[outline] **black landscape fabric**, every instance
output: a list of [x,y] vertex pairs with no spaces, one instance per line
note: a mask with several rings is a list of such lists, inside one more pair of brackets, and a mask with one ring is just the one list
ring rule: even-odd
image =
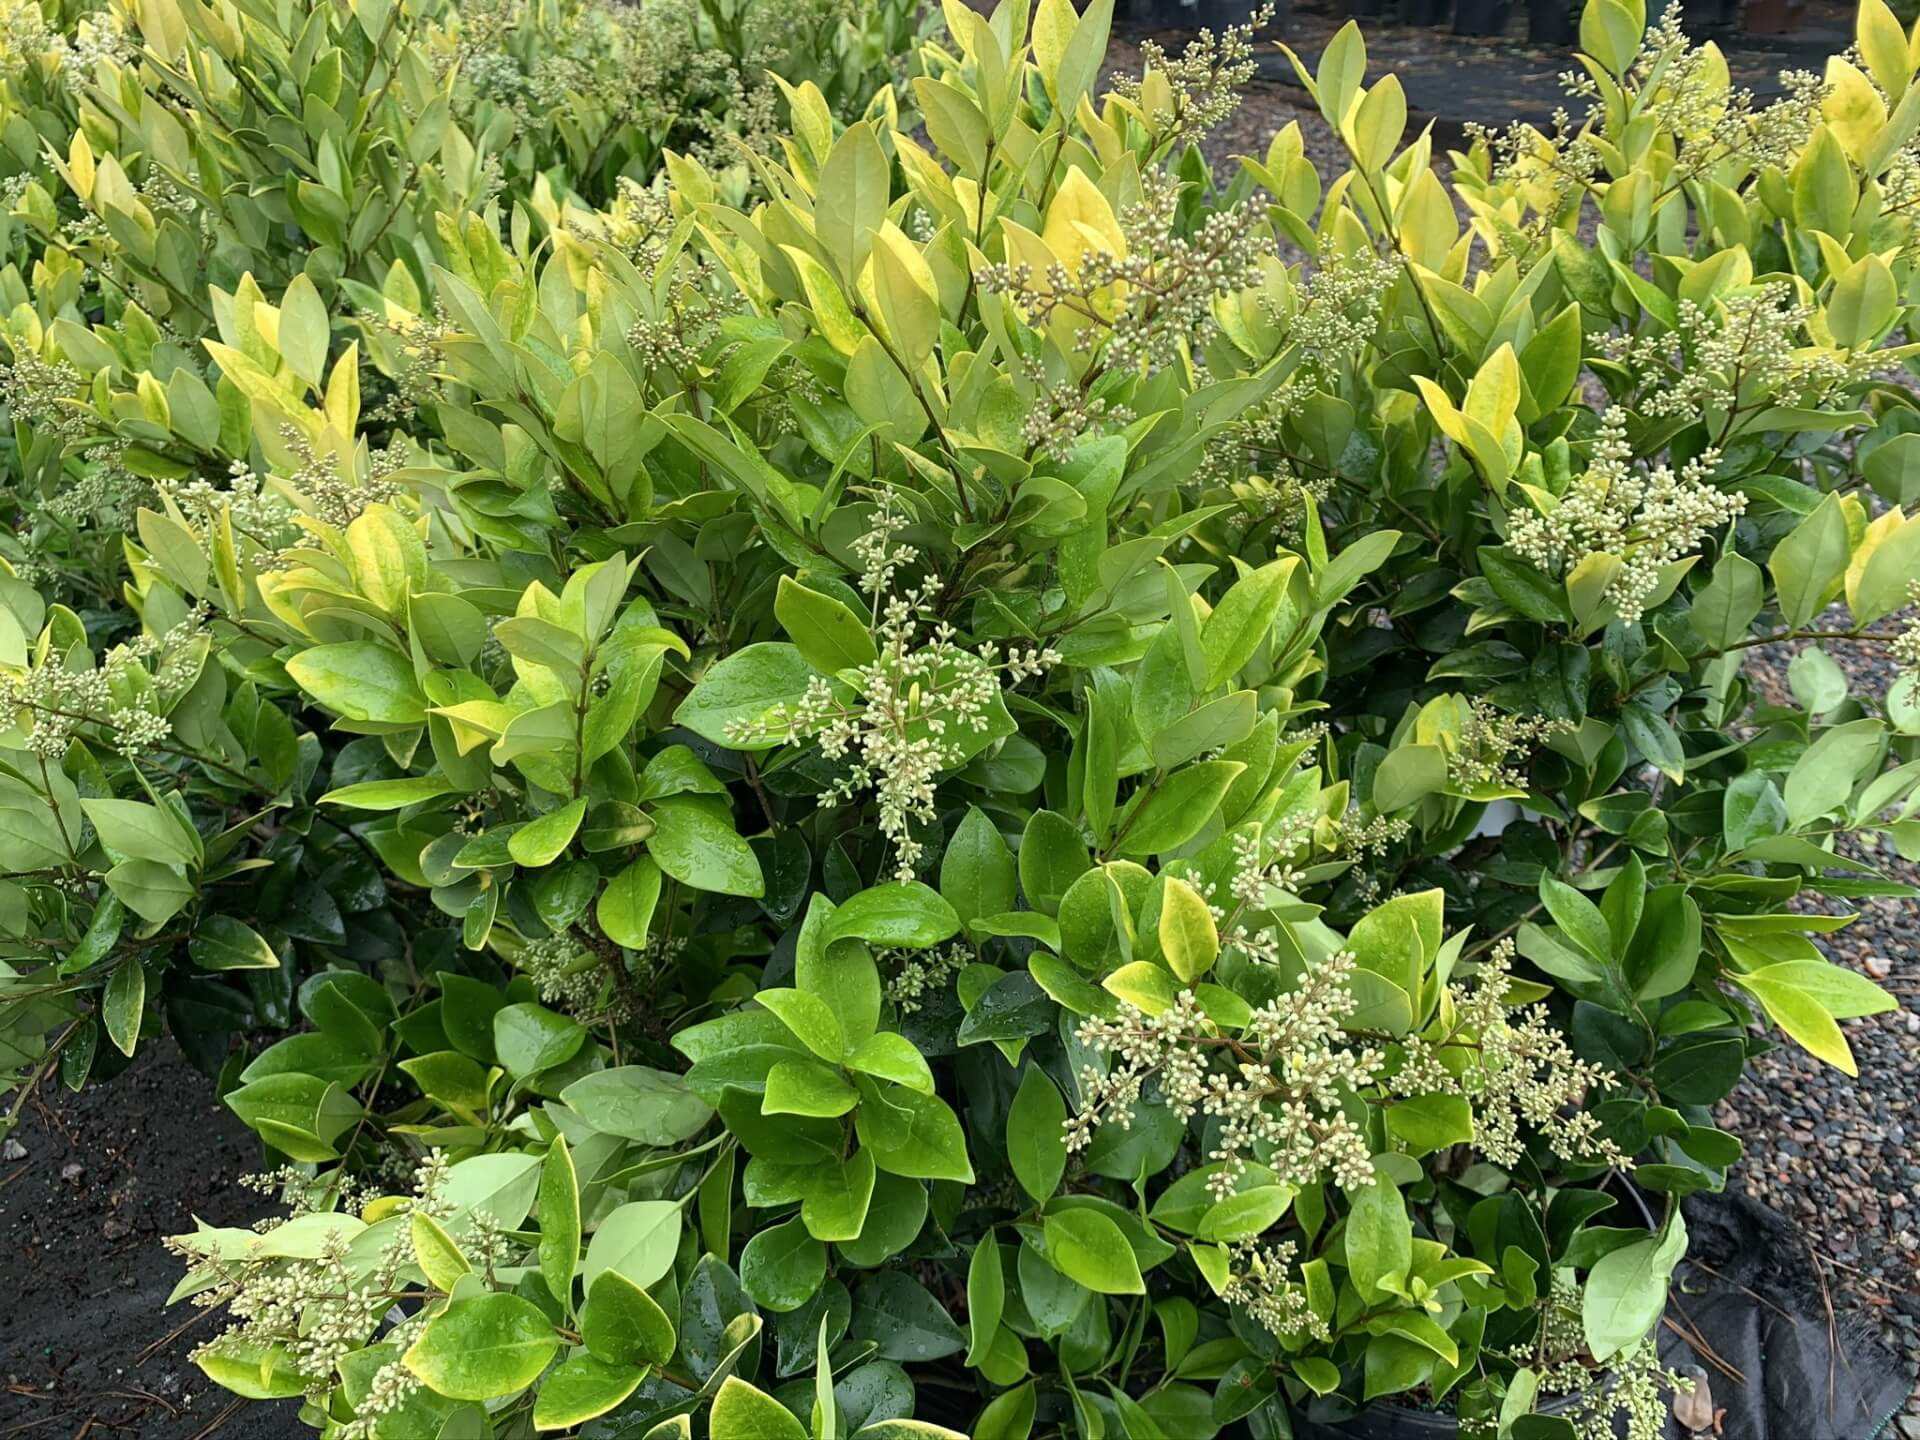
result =
[[[1857,1319],[1843,1313],[1831,1320],[1820,1281],[1795,1230],[1777,1214],[1738,1195],[1696,1195],[1686,1203],[1690,1258],[1680,1266],[1661,1337],[1661,1353],[1669,1365],[1689,1373],[1702,1372],[1725,1440],[1878,1440],[1912,1389],[1912,1379]],[[1694,1433],[1670,1417],[1669,1434],[1682,1440]]]

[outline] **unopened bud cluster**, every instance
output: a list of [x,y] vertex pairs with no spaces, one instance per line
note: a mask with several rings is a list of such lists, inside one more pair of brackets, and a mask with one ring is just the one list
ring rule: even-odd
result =
[[1711,449],[1689,461],[1677,475],[1666,463],[1644,472],[1634,467],[1624,411],[1615,406],[1606,412],[1586,472],[1556,501],[1537,511],[1516,511],[1510,519],[1505,548],[1553,577],[1562,578],[1596,555],[1618,561],[1604,594],[1624,623],[1638,624],[1646,604],[1659,590],[1663,566],[1698,550],[1707,536],[1745,512],[1746,496],[1739,492],[1723,492],[1709,481],[1720,455]]
[[[1110,1058],[1108,1067],[1083,1067],[1080,1110],[1065,1123],[1068,1149],[1083,1149],[1103,1122],[1129,1127],[1150,1083],[1179,1120],[1203,1114],[1218,1120],[1216,1145],[1206,1159],[1221,1166],[1209,1183],[1219,1195],[1230,1194],[1249,1162],[1271,1169],[1280,1183],[1301,1187],[1329,1181],[1347,1190],[1373,1183],[1372,1147],[1346,1107],[1356,1097],[1376,1103],[1433,1094],[1462,1096],[1473,1108],[1473,1147],[1496,1164],[1517,1164],[1528,1133],[1538,1134],[1562,1160],[1625,1167],[1628,1163],[1586,1107],[1590,1096],[1615,1084],[1612,1074],[1578,1059],[1542,1007],[1507,1005],[1512,945],[1503,941],[1470,983],[1452,982],[1442,1013],[1453,1017],[1444,1032],[1385,1037],[1347,1031],[1357,1004],[1351,987],[1357,961],[1342,951],[1306,968],[1292,989],[1255,1010],[1236,1035],[1209,1019],[1192,991],[1183,991],[1156,1015],[1126,1003],[1117,1019],[1087,1018],[1077,1031],[1081,1044]],[[1392,1059],[1380,1042],[1388,1037],[1397,1049]]]
[[1151,80],[1165,80],[1167,109],[1154,111],[1148,118],[1156,130],[1158,153],[1177,153],[1183,142],[1195,141],[1223,122],[1238,108],[1245,86],[1257,71],[1253,37],[1273,19],[1274,7],[1270,3],[1257,10],[1244,24],[1226,26],[1216,38],[1210,29],[1202,28],[1177,59],[1170,59],[1156,41],[1147,38],[1141,45],[1143,77],[1116,76],[1114,92],[1146,108],[1153,88]]
[[884,990],[885,996],[903,1017],[921,1011],[930,996],[948,986],[958,974],[977,959],[975,952],[958,942],[928,949],[905,949],[884,951],[878,958],[883,974],[887,975]]
[[846,763],[845,773],[821,796],[822,804],[844,803],[869,788],[875,793],[878,830],[894,848],[896,879],[912,880],[925,851],[911,827],[937,818],[936,782],[968,752],[967,739],[988,733],[1003,690],[1040,674],[1060,659],[1050,648],[1009,648],[1004,656],[990,643],[968,651],[934,607],[943,587],[936,577],[888,596],[897,567],[918,562],[917,551],[895,541],[903,522],[885,505],[857,551],[865,566],[864,581],[874,597],[876,660],[845,672],[835,682],[816,674],[796,703],[779,702],[760,717],[729,725],[730,736],[741,743],[814,738],[827,759]]
[[1739,414],[1785,404],[1816,408],[1837,402],[1843,392],[1871,373],[1873,356],[1802,343],[1816,309],[1790,282],[1769,282],[1706,304],[1683,298],[1676,307],[1677,323],[1671,331],[1608,335],[1600,342],[1609,359],[1632,370],[1643,382],[1636,406],[1649,417],[1693,417],[1723,413],[1722,430]]
[[[1895,663],[1900,670],[1920,683],[1920,612],[1909,617],[1903,629],[1893,641],[1891,651]],[[1907,582],[1907,598],[1909,606],[1920,607],[1920,578]]]
[[81,669],[65,656],[51,656],[46,662],[0,680],[0,716],[7,726],[22,733],[27,750],[49,760],[61,759],[75,736],[91,730],[126,756],[141,755],[166,742],[172,733],[165,713],[198,676],[209,652],[202,617],[196,615],[158,636],[145,632],[108,651],[97,666]]
[[[191,1235],[168,1244],[195,1267],[202,1283],[192,1302],[203,1309],[224,1308],[235,1323],[203,1347],[200,1353],[254,1358],[269,1352],[284,1355],[287,1368],[307,1384],[310,1399],[323,1404],[346,1357],[379,1340],[405,1347],[426,1317],[420,1309],[390,1326],[387,1319],[396,1302],[418,1294],[407,1289],[402,1273],[415,1261],[409,1228],[401,1224],[390,1242],[374,1256],[355,1254],[341,1229],[329,1230],[313,1258],[277,1254],[264,1242],[237,1256],[195,1246]],[[346,1434],[349,1440],[371,1440],[378,1417],[400,1406],[420,1385],[404,1367],[387,1366],[379,1373],[373,1393]],[[440,1194],[447,1177],[446,1161],[437,1154],[416,1171],[416,1194],[406,1205],[439,1219],[448,1209]],[[333,1205],[332,1213],[351,1215],[350,1198],[333,1191],[307,1189],[294,1193],[296,1204]],[[263,1241],[292,1219],[330,1212],[297,1207],[295,1214],[263,1228]]]
[[[1602,1130],[1590,1106],[1593,1095],[1616,1087],[1617,1079],[1610,1071],[1578,1058],[1548,1012],[1540,1005],[1517,1007],[1507,1004],[1515,946],[1503,938],[1481,962],[1471,981],[1449,986],[1455,1020],[1442,1037],[1410,1036],[1401,1041],[1405,1057],[1391,1081],[1394,1092],[1403,1096],[1460,1091],[1472,1102],[1475,1116],[1475,1148],[1499,1166],[1519,1164],[1528,1132],[1541,1135],[1555,1155],[1566,1161],[1628,1169],[1631,1161]],[[1469,1046],[1473,1062],[1461,1069],[1456,1051]]]
[[1162,181],[1145,183],[1143,201],[1118,216],[1128,250],[1124,256],[1105,249],[1088,250],[1073,269],[1057,260],[1039,275],[1027,263],[985,265],[976,272],[973,280],[984,292],[1007,295],[1031,325],[1046,326],[1062,315],[1070,317],[1078,351],[1098,356],[1101,368],[1116,373],[1151,372],[1200,351],[1215,332],[1214,303],[1261,285],[1264,263],[1275,251],[1262,206],[1248,202],[1211,214],[1189,239],[1173,229],[1178,189]]
[[1446,749],[1449,783],[1458,789],[1470,791],[1485,787],[1524,791],[1528,782],[1522,766],[1533,745],[1574,729],[1569,722],[1540,716],[1506,714],[1481,698],[1469,700],[1457,734],[1449,737]]
[[1208,1159],[1222,1166],[1209,1183],[1219,1195],[1230,1194],[1249,1161],[1260,1160],[1285,1184],[1304,1186],[1330,1178],[1344,1189],[1372,1183],[1371,1148],[1342,1107],[1345,1096],[1373,1085],[1385,1060],[1377,1048],[1350,1046],[1340,1024],[1355,1006],[1349,984],[1355,961],[1343,951],[1303,974],[1296,988],[1255,1011],[1239,1038],[1226,1035],[1208,1019],[1191,991],[1183,991],[1157,1016],[1126,1004],[1118,1020],[1086,1019],[1078,1030],[1081,1044],[1113,1057],[1114,1067],[1106,1074],[1088,1066],[1081,1075],[1082,1106],[1065,1126],[1068,1149],[1085,1148],[1099,1122],[1130,1126],[1147,1079],[1155,1079],[1163,1102],[1183,1121],[1200,1112],[1220,1120],[1217,1143]]

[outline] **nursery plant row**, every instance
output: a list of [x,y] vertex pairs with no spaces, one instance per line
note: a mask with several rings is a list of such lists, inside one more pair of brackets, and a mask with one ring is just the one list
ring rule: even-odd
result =
[[[178,1236],[179,1301],[222,1312],[197,1363],[248,1401],[291,1401],[326,1440],[909,1440],[1149,1440],[1446,1432],[1504,1440],[1657,1440],[1680,1388],[1654,1346],[1693,1193],[1723,1189],[1742,1149],[1711,1117],[1756,1054],[1791,1044],[1851,1073],[1846,1024],[1897,1002],[1824,948],[1863,897],[1913,898],[1881,865],[1920,839],[1920,410],[1909,382],[1920,189],[1920,34],[1863,0],[1854,48],[1765,102],[1731,86],[1721,54],[1629,0],[1587,0],[1566,115],[1438,154],[1352,25],[1296,69],[1347,162],[1318,172],[1294,123],[1217,173],[1201,155],[1269,41],[1237,25],[1105,81],[1112,5],[713,0],[27,0],[0,38],[0,407],[0,1109],[100,1083],[169,1034],[259,1138],[283,1219]],[[1898,680],[1857,694],[1822,642],[1884,645]],[[1769,703],[1746,672],[1758,648],[1793,640],[1792,704]]]

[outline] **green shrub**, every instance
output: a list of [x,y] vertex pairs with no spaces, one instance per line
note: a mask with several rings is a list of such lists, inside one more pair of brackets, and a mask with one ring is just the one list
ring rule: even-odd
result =
[[[202,937],[228,907],[188,835],[269,847],[280,832],[230,791],[185,810],[155,783],[214,785],[202,746],[307,824],[313,864],[338,855],[404,907],[404,938],[298,984],[306,1031],[234,1064],[228,1102],[285,1162],[298,1216],[274,1231],[183,1236],[192,1291],[241,1319],[202,1364],[242,1395],[307,1397],[309,1419],[340,1438],[429,1433],[764,1436],[1285,1434],[1286,1415],[1406,1397],[1520,1437],[1578,1433],[1535,1401],[1578,1392],[1586,1429],[1657,1435],[1665,1399],[1650,1336],[1686,1238],[1677,1200],[1722,1185],[1741,1148],[1711,1115],[1771,1030],[1850,1070],[1842,1022],[1894,1004],[1812,938],[1847,922],[1791,902],[1910,895],[1860,854],[1919,847],[1920,636],[1899,618],[1920,570],[1920,408],[1887,374],[1906,361],[1920,104],[1910,37],[1868,0],[1852,62],[1764,107],[1729,90],[1724,62],[1618,0],[1591,0],[1582,23],[1590,115],[1565,133],[1480,136],[1443,181],[1391,74],[1370,85],[1352,26],[1303,78],[1352,163],[1322,178],[1292,125],[1221,186],[1192,143],[1230,113],[1251,45],[1237,30],[1095,97],[1111,9],[1005,3],[990,18],[954,4],[910,88],[924,139],[886,97],[860,110],[794,84],[778,152],[749,150],[753,195],[690,153],[596,203],[539,181],[470,210],[465,160],[407,199],[404,264],[261,258],[212,279],[200,361],[34,298],[8,319],[15,351],[89,376],[62,405],[15,417],[20,453],[65,466],[101,426],[186,468],[147,476],[124,592],[158,656],[108,659],[105,698],[75,679],[97,649],[70,612],[0,589],[19,628],[13,841],[9,1021],[28,1062],[93,1024],[85,983],[122,1036],[147,984],[145,938]],[[1818,647],[1793,662],[1793,706],[1761,698],[1742,662],[1764,643],[1884,641],[1905,670],[1888,695],[1856,695]],[[145,921],[133,945],[81,947],[111,896]],[[299,765],[276,782],[261,734],[292,717]]]
[[811,81],[836,115],[847,120],[893,93],[898,65],[919,38],[915,7],[898,0],[863,6],[827,0],[758,7],[735,0],[654,0],[636,5],[550,0],[540,4],[463,4],[435,37],[435,48],[460,57],[453,98],[485,153],[503,156],[506,180],[518,196],[540,173],[594,205],[611,200],[618,177],[650,178],[670,151],[697,155],[725,172],[733,199],[745,194],[750,177],[743,153],[778,154],[783,91]]
[[[724,7],[574,3],[456,10],[429,3],[378,7],[162,6],[47,16],[21,6],[0,99],[10,206],[5,221],[7,477],[6,665],[31,669],[15,697],[42,721],[23,723],[10,750],[18,833],[3,857],[9,875],[87,878],[76,892],[7,893],[32,973],[32,1002],[7,1006],[4,1072],[44,1074],[55,1054],[70,1081],[118,1063],[99,1033],[131,1055],[148,1000],[210,1069],[222,1063],[233,1033],[288,1023],[298,971],[405,953],[371,849],[310,803],[327,785],[390,763],[376,740],[355,746],[309,735],[275,651],[285,636],[242,612],[256,568],[295,541],[301,511],[344,524],[437,432],[414,404],[428,373],[436,260],[465,254],[455,219],[520,230],[654,174],[669,142],[712,157],[730,196],[747,192],[746,153],[773,146],[774,82],[755,66],[776,59],[791,73],[896,115],[890,78],[911,20],[904,8],[788,10],[777,42]],[[168,831],[155,806],[174,811],[188,833],[140,848],[82,814],[80,794],[116,807],[120,823]],[[236,987],[205,972],[277,967]],[[154,556],[190,582],[155,584]],[[334,461],[367,445],[347,474]],[[356,337],[330,362],[335,333]]]
[[[44,24],[27,32],[0,104],[11,178],[13,265],[0,276],[19,376],[7,399],[15,415],[36,422],[13,498],[37,530],[28,560],[92,599],[107,546],[158,482],[214,482],[253,459],[242,383],[203,348],[209,339],[248,349],[252,306],[268,294],[292,308],[303,358],[326,347],[329,320],[356,331],[378,365],[367,373],[370,431],[377,444],[412,413],[408,386],[434,313],[433,270],[448,259],[441,227],[471,214],[523,234],[566,204],[607,204],[623,182],[651,180],[670,147],[708,158],[731,200],[750,190],[749,156],[777,152],[778,82],[759,67],[769,62],[844,110],[850,94],[897,118],[892,69],[911,40],[910,9],[898,0],[854,14],[828,0],[784,7],[778,24],[749,23],[728,3],[669,0],[629,6],[574,0],[455,7],[428,0],[370,6],[170,5],[80,17],[73,40]],[[268,453],[285,468],[288,442],[269,436]]]

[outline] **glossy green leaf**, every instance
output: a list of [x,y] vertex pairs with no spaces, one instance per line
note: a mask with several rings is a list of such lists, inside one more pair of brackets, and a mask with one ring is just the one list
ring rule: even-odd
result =
[[714,1440],[808,1440],[808,1431],[787,1409],[776,1400],[734,1376],[726,1376],[713,1401],[709,1425]]
[[556,1136],[542,1164],[537,1203],[540,1232],[538,1251],[540,1270],[550,1294],[560,1300],[563,1309],[570,1313],[573,1308],[573,1280],[579,1257],[582,1230],[579,1187],[574,1164],[564,1136]]
[[560,1347],[552,1325],[534,1304],[516,1295],[494,1292],[458,1299],[426,1324],[403,1358],[407,1368],[431,1390],[450,1399],[481,1401],[514,1394],[528,1387],[546,1367]]
[[1106,1216],[1094,1210],[1076,1209],[1048,1215],[1044,1224],[1048,1261],[1065,1275],[1099,1294],[1143,1294],[1145,1287],[1136,1258],[1119,1227]]
[[583,1261],[584,1284],[590,1295],[600,1274],[613,1270],[644,1290],[670,1271],[682,1232],[682,1207],[665,1201],[645,1200],[628,1202],[605,1216],[594,1230]]
[[759,861],[732,823],[709,802],[695,797],[669,797],[656,801],[648,808],[656,827],[647,841],[649,853],[665,874],[695,889],[731,895],[757,897],[765,894],[765,884]]
[[602,1271],[591,1288],[580,1316],[581,1337],[591,1353],[613,1364],[633,1366],[665,1364],[671,1358],[677,1341],[671,1320],[648,1293],[618,1271]]

